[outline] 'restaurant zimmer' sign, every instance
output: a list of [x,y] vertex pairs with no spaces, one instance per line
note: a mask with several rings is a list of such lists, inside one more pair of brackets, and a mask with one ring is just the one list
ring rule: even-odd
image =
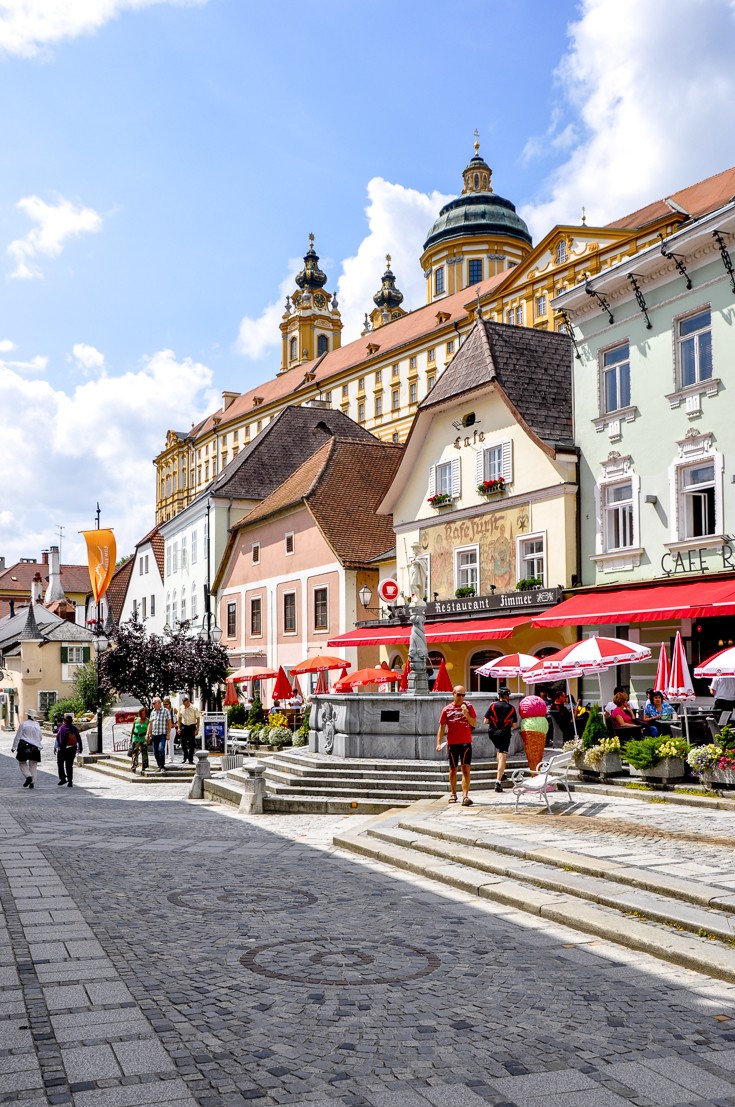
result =
[[426,617],[446,615],[477,614],[513,611],[521,612],[525,610],[552,605],[560,602],[565,597],[561,588],[535,588],[535,589],[483,596],[465,597],[435,602],[426,604]]

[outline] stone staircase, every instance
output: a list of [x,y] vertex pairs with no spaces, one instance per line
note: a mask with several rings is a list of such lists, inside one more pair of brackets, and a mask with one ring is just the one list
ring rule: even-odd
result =
[[[149,769],[145,776],[141,776],[140,767],[135,774],[131,774],[131,761],[126,752],[114,752],[109,755],[88,755],[80,758],[80,762],[86,769],[102,775],[125,781],[151,785],[179,783],[190,783],[195,773],[195,765],[183,764],[179,758],[173,764],[166,767],[165,774],[154,771],[157,767],[154,759],[149,752]],[[220,773],[219,760],[210,758],[212,773]]]
[[735,895],[730,887],[682,878],[574,849],[529,844],[529,840],[506,835],[506,824],[481,828],[479,821],[468,817],[466,829],[439,817],[446,808],[444,800],[417,804],[408,812],[393,812],[353,831],[348,829],[334,836],[335,846],[482,898],[523,911],[719,979],[735,982]]

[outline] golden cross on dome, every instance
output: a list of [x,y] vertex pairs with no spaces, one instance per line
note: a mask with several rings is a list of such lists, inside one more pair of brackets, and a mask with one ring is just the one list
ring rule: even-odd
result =
[[309,233],[309,245],[310,249],[314,249],[314,241],[315,237],[313,233]]
[[586,226],[586,210],[584,206],[583,206],[581,210],[581,222],[582,226]]
[[480,146],[479,139],[479,132],[476,128],[474,132],[475,138],[474,148],[475,150],[475,154],[478,155]]
[[391,256],[390,254],[386,254],[386,264],[388,269],[390,269],[391,261]]

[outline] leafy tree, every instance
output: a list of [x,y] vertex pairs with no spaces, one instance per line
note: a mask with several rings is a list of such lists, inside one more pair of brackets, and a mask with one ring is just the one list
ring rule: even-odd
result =
[[173,635],[166,637],[146,633],[145,628],[135,617],[114,630],[111,648],[100,657],[104,686],[115,689],[117,693],[134,695],[149,711],[154,696],[197,687],[201,690],[203,699],[208,701],[212,685],[224,680],[229,666],[227,651],[219,644],[187,635],[188,624],[181,625]]
[[[79,704],[79,710],[96,711],[98,700],[98,688],[96,660],[92,659],[84,665],[77,668],[74,678],[75,698]],[[102,700],[103,714],[109,709],[111,699],[109,691],[102,681]]]
[[253,727],[264,723],[266,716],[262,705],[262,701],[259,695],[255,695],[251,706],[248,713],[248,726]]

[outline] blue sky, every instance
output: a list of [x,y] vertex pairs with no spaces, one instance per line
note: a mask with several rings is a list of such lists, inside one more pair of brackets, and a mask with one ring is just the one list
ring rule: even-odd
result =
[[577,221],[583,203],[590,223],[602,222],[732,164],[730,109],[734,88],[735,18],[731,0],[556,0],[479,0],[447,4],[424,0],[258,5],[231,0],[0,0],[0,76],[3,166],[0,182],[0,256],[4,267],[0,315],[0,393],[5,427],[0,462],[0,555],[37,556],[61,523],[67,534],[64,558],[82,554],[75,532],[89,523],[98,499],[125,552],[153,524],[153,458],[168,427],[184,428],[214,406],[222,389],[246,389],[278,369],[278,322],[295,264],[313,230],[323,266],[339,292],[348,341],[377,289],[386,250],[411,308],[421,305],[420,245],[444,197],[457,193],[477,126],[496,190],[516,202],[538,238],[557,221]]

